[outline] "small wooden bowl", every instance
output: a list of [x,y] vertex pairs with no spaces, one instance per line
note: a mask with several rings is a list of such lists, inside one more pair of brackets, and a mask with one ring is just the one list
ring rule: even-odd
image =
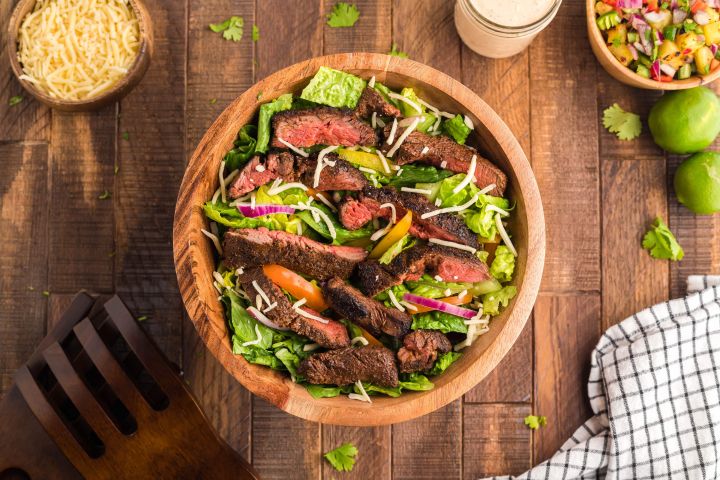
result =
[[134,88],[142,79],[150,63],[154,45],[153,24],[148,11],[142,0],[128,0],[138,20],[139,24],[141,43],[137,56],[126,75],[110,90],[99,96],[84,100],[64,100],[55,98],[40,90],[31,82],[18,78],[24,73],[17,56],[18,32],[24,18],[34,7],[37,0],[20,0],[14,10],[9,22],[7,51],[12,69],[14,74],[24,89],[36,99],[52,108],[65,111],[86,111],[98,109],[122,98]]
[[598,60],[605,70],[614,78],[623,83],[634,87],[653,90],[678,90],[687,89],[710,83],[720,77],[720,67],[704,76],[695,75],[686,79],[669,82],[660,82],[642,77],[620,63],[608,49],[604,38],[595,21],[596,17],[594,6],[597,0],[586,0],[586,11],[588,35],[592,50]]
[[[376,53],[353,53],[314,58],[283,69],[255,84],[228,106],[202,138],[189,163],[180,190],[176,207],[173,237],[175,265],[180,289],[188,313],[202,339],[221,364],[245,387],[289,413],[309,420],[332,424],[363,426],[390,424],[411,419],[433,411],[458,398],[490,373],[508,351],[522,330],[531,312],[540,284],[545,252],[545,234],[543,210],[537,185],[529,163],[513,134],[493,110],[469,89],[445,74],[415,61]],[[511,230],[519,252],[514,283],[519,291],[506,310],[492,321],[490,332],[478,338],[472,346],[464,350],[464,355],[443,374],[434,379],[435,389],[425,392],[407,392],[398,398],[375,396],[372,404],[351,400],[346,397],[313,399],[302,386],[294,384],[288,375],[244,361],[243,357],[232,353],[227,324],[217,293],[213,286],[214,248],[200,230],[209,226],[201,207],[213,195],[219,184],[217,172],[222,158],[231,147],[239,129],[251,121],[260,105],[288,92],[298,93],[321,66],[347,71],[367,79],[374,75],[378,81],[395,89],[411,85],[423,99],[446,111],[467,113],[476,127],[472,142],[509,175],[509,195],[516,203]]]

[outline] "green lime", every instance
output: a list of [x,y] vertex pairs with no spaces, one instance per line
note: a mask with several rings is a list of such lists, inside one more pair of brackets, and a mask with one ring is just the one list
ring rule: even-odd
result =
[[651,109],[648,121],[650,130],[657,145],[671,153],[684,154],[698,152],[708,147],[720,132],[720,100],[713,91],[705,87],[698,87],[690,89],[674,91],[663,95],[657,103]]
[[685,160],[677,169],[674,180],[674,187],[678,200],[690,210],[699,214],[711,214],[720,211],[720,153],[707,151],[694,154]]

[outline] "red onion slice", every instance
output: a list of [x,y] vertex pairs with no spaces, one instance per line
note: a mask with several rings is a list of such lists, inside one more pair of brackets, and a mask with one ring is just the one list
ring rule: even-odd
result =
[[279,213],[288,214],[292,214],[295,212],[295,208],[290,206],[269,204],[270,205],[257,205],[254,207],[247,205],[238,205],[237,208],[246,218],[253,218],[270,214],[275,214]]
[[467,319],[471,319],[475,317],[478,312],[434,299],[424,297],[408,293],[403,295],[403,300],[419,305],[436,310]]

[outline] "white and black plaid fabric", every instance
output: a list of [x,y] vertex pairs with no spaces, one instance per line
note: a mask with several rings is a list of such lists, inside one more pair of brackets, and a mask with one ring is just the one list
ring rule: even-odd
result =
[[594,416],[581,426],[553,457],[518,477],[496,477],[524,479],[586,479],[593,478],[650,480],[655,479],[720,479],[720,307],[720,276],[693,276],[688,279],[688,296],[653,306],[626,319],[605,332],[592,354],[588,391]]

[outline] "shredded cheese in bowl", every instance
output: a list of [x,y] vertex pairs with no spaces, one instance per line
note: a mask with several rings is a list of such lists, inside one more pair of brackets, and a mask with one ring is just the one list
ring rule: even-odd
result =
[[37,0],[33,10],[24,17],[18,32],[18,59],[24,72],[19,79],[28,81],[48,96],[63,100],[80,101],[98,97],[112,89],[129,71],[138,54],[141,43],[139,22],[128,0]]

